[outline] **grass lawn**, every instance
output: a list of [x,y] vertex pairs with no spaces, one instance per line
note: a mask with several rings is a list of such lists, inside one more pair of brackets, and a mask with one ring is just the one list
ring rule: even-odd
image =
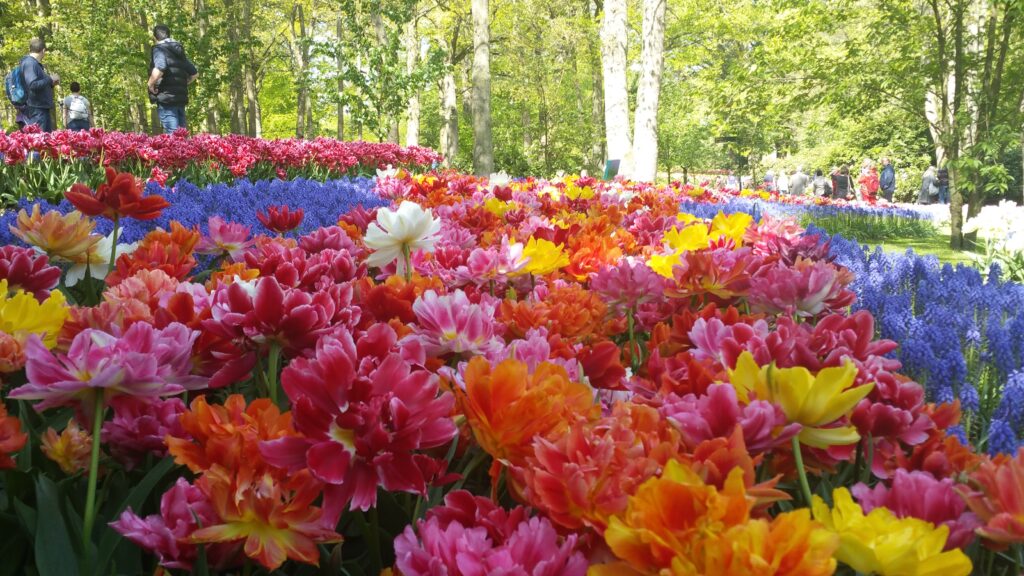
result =
[[945,232],[938,230],[931,235],[897,239],[888,239],[880,243],[883,249],[888,252],[905,252],[908,248],[919,254],[928,254],[935,255],[941,262],[954,264],[958,263],[971,264],[976,253],[970,250],[952,250],[949,245],[948,228]]

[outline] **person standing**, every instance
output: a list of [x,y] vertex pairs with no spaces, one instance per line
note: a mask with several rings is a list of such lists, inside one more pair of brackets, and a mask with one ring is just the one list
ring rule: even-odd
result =
[[187,128],[185,109],[188,102],[188,87],[198,77],[198,71],[186,55],[183,46],[171,37],[169,27],[163,24],[159,24],[152,29],[156,43],[151,50],[150,68],[151,72],[148,82],[148,88],[151,102],[157,103],[157,113],[165,133],[171,133],[180,128]]
[[776,190],[775,176],[773,170],[768,170],[764,176],[763,185],[765,190],[769,192],[775,192]]
[[938,196],[938,190],[936,174],[936,170],[934,166],[929,166],[922,176],[922,182],[917,201],[918,204],[930,204],[934,197]]
[[947,167],[943,167],[937,171],[936,180],[936,185],[938,189],[938,201],[942,204],[949,204],[949,175]]
[[815,176],[811,184],[813,196],[825,198],[832,196],[832,188],[828,179],[824,177],[821,169],[815,169]]
[[70,85],[71,94],[62,100],[63,118],[66,129],[74,131],[80,131],[89,130],[92,125],[92,109],[90,101],[80,94],[81,88],[79,82],[72,82]]
[[790,188],[790,193],[795,196],[799,196],[804,194],[808,184],[809,180],[808,176],[803,173],[803,166],[798,166],[794,174],[790,178],[789,186]]
[[890,158],[882,158],[882,169],[879,178],[879,186],[883,197],[889,202],[893,201],[896,183],[894,166],[893,168]]
[[848,165],[843,165],[836,174],[833,174],[833,195],[835,199],[853,200],[853,181],[850,175]]
[[778,176],[778,191],[782,194],[789,194],[790,186],[790,179],[788,174],[786,170],[782,168]]
[[739,190],[739,182],[733,171],[729,170],[725,185],[727,189],[732,190]]
[[866,163],[865,167],[859,180],[860,188],[860,199],[871,204],[876,203],[876,195],[879,188],[879,177],[876,167],[871,163]]
[[45,43],[41,38],[32,38],[29,43],[29,54],[22,58],[19,64],[26,92],[25,104],[21,112],[25,119],[24,124],[37,126],[44,132],[52,132],[54,129],[52,112],[54,107],[54,87],[60,83],[60,78],[58,74],[49,74],[42,63],[47,50]]

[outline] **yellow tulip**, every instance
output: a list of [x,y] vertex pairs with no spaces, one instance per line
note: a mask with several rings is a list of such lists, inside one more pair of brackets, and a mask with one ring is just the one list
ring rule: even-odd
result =
[[665,254],[651,256],[647,263],[652,270],[663,277],[671,279],[674,278],[673,269],[681,261],[682,251]]
[[523,251],[523,257],[530,260],[523,269],[523,273],[530,273],[536,275],[546,275],[568,265],[570,261],[568,255],[564,252],[562,244],[557,245],[547,240],[531,237]]
[[54,290],[42,304],[33,296],[19,289],[12,295],[8,295],[8,284],[6,280],[0,280],[0,330],[20,339],[30,334],[37,334],[41,336],[46,347],[52,349],[56,344],[56,339],[69,313],[65,298],[62,292]]
[[800,442],[811,447],[824,448],[835,445],[850,445],[861,439],[854,426],[827,427],[851,412],[858,402],[873,390],[874,383],[852,387],[857,375],[857,369],[853,363],[848,361],[843,366],[823,369],[815,377],[804,367],[778,368],[773,364],[759,367],[750,352],[744,352],[739,356],[736,369],[730,371],[730,380],[736,391],[739,399],[746,404],[751,401],[751,391],[761,400],[766,400],[780,406],[790,421],[800,423],[803,427],[799,435]]
[[685,251],[693,251],[707,249],[709,242],[709,235],[707,225],[702,222],[698,222],[680,229],[673,227],[663,235],[663,241],[676,252]]
[[820,497],[814,495],[812,508],[814,517],[828,529],[839,536],[841,542],[834,558],[848,565],[859,573],[883,576],[966,576],[972,572],[972,563],[960,549],[943,552],[949,532],[948,526],[937,527],[926,521],[911,517],[899,518],[886,507],[877,507],[865,516],[862,507],[854,502],[847,488],[838,488],[833,493],[834,507],[830,509]]
[[717,240],[723,237],[731,239],[737,247],[742,246],[744,236],[748,228],[753,221],[753,217],[746,213],[738,212],[730,215],[726,215],[720,211],[714,218],[711,225],[710,240]]

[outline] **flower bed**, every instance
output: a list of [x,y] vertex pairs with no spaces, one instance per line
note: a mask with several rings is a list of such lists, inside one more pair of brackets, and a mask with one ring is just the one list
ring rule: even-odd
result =
[[[920,322],[903,343],[877,338],[871,299],[897,288],[837,237],[828,245],[790,218],[679,211],[683,190],[578,180],[496,183],[447,173],[379,177],[375,191],[388,205],[318,214],[328,225],[313,229],[293,204],[244,213],[244,203],[224,203],[225,222],[212,206],[204,233],[175,222],[147,233],[132,247],[119,242],[119,231],[170,215],[183,198],[114,173],[99,188],[74,187],[67,198],[80,212],[23,213],[12,231],[21,243],[0,252],[0,368],[7,411],[0,416],[0,467],[8,468],[1,519],[20,570],[65,574],[76,568],[151,574],[157,564],[179,573],[251,570],[295,574],[335,573],[597,575],[658,574],[832,574],[840,564],[861,573],[967,575],[974,565],[989,574],[1012,569],[1024,538],[1019,487],[1024,481],[1024,451],[991,457],[964,442],[960,406],[910,378],[919,368],[907,344],[928,326]],[[889,307],[877,314],[883,333],[901,327]],[[929,322],[957,312],[919,301]],[[109,220],[113,233],[104,240],[90,219]],[[927,386],[943,388],[929,371]]]
[[20,198],[57,197],[74,182],[83,181],[98,185],[103,179],[102,164],[165,184],[183,179],[201,186],[213,183],[229,183],[238,178],[248,178],[253,181],[272,178],[291,179],[302,177],[321,181],[348,175],[372,175],[376,170],[391,166],[417,170],[427,169],[441,161],[440,155],[430,149],[419,147],[402,147],[391,143],[346,142],[328,138],[267,140],[238,135],[219,136],[208,134],[188,135],[184,130],[168,135],[150,136],[138,133],[107,132],[101,129],[42,133],[30,130],[8,134],[0,131],[0,200],[10,203]]

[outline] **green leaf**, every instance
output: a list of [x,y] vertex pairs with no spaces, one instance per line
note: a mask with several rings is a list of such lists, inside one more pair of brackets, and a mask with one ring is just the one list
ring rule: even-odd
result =
[[7,540],[0,548],[0,556],[3,560],[0,564],[0,576],[15,576],[24,573],[23,559],[27,550],[29,547],[29,543],[24,533],[17,531],[11,533],[7,532],[5,527],[5,532]]
[[[130,507],[137,512],[160,480],[175,466],[172,458],[166,458],[152,468],[119,506],[112,518],[116,519],[126,509]],[[107,566],[117,547],[123,538],[120,534],[111,528],[107,527],[100,541],[97,567],[103,568]]]
[[46,477],[39,476],[36,483],[36,491],[38,514],[38,521],[35,534],[35,557],[40,576],[77,576],[79,572],[75,551],[71,543],[65,521],[60,510],[60,498],[56,485]]

